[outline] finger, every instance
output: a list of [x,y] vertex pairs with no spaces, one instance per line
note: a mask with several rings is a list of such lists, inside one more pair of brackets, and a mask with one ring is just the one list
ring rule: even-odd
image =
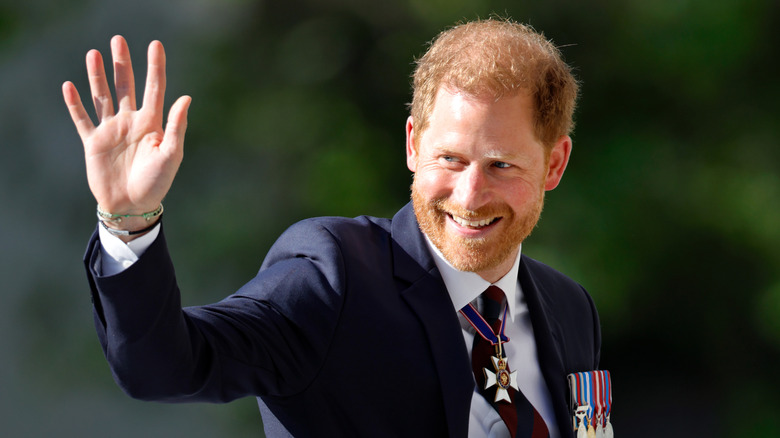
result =
[[158,41],[154,41],[149,45],[148,56],[148,67],[143,102],[143,109],[152,110],[159,124],[162,125],[162,117],[164,106],[164,97],[166,86],[166,75],[165,71],[166,61],[163,45]]
[[132,66],[129,49],[126,40],[121,36],[117,35],[111,39],[111,46],[114,69],[114,80],[118,106],[120,110],[136,110],[135,86]]
[[87,55],[86,62],[90,88],[98,122],[102,121],[106,117],[114,115],[113,103],[109,87],[107,82],[102,55],[96,50],[90,50]]
[[63,96],[71,117],[76,127],[78,133],[83,141],[91,132],[94,128],[94,125],[83,105],[78,92],[74,84],[68,81],[64,83],[62,88]]
[[183,153],[183,148],[184,138],[187,127],[187,118],[188,112],[192,99],[188,96],[182,96],[173,104],[169,113],[168,120],[165,130],[162,145],[166,149],[165,152],[171,154],[179,154]]

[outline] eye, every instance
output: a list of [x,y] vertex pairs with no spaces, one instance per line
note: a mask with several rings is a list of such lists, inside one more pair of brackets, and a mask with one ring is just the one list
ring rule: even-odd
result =
[[502,169],[511,167],[511,165],[510,164],[505,162],[498,161],[493,163],[493,166]]

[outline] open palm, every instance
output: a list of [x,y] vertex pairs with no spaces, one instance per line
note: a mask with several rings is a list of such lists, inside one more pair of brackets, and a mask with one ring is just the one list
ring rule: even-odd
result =
[[164,49],[159,41],[151,42],[148,52],[148,70],[142,106],[137,110],[133,72],[127,43],[120,35],[111,40],[116,96],[118,110],[115,111],[101,55],[97,50],[90,50],[86,60],[91,92],[99,124],[95,126],[86,111],[74,84],[70,82],[63,83],[63,96],[84,147],[89,187],[101,208],[112,213],[125,214],[136,214],[153,210],[158,206],[170,188],[183,156],[183,147],[187,113],[191,100],[188,96],[180,97],[171,108],[166,127],[163,131],[163,108],[166,79]]

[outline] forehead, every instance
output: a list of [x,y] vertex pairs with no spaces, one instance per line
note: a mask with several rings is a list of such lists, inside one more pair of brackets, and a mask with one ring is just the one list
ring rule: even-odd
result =
[[533,127],[533,109],[531,96],[524,92],[499,98],[483,95],[475,95],[442,87],[437,93],[435,103],[429,119],[427,128],[423,134],[423,143],[441,147],[454,144],[473,143],[485,148],[503,149],[520,144],[536,143]]

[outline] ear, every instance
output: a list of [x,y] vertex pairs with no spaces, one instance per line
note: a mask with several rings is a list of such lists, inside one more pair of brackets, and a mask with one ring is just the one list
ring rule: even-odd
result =
[[406,146],[407,166],[412,172],[416,172],[418,157],[418,146],[415,142],[413,122],[413,118],[409,116],[406,123]]
[[572,141],[570,137],[566,135],[559,138],[551,150],[548,161],[548,169],[544,187],[546,191],[552,190],[556,188],[562,179],[564,172],[568,163],[572,148]]

